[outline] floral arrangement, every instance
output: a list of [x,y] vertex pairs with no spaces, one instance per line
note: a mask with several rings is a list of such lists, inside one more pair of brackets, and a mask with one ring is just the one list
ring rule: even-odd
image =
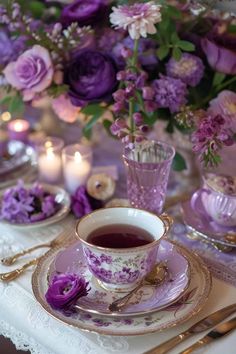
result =
[[222,16],[205,5],[190,1],[150,1],[136,2],[100,0],[89,1],[85,0],[55,1],[34,1],[32,5],[19,1],[4,1],[0,8],[0,26],[1,51],[0,66],[2,70],[1,83],[6,92],[1,103],[10,110],[22,107],[23,102],[32,104],[43,97],[50,95],[52,106],[59,118],[72,122],[83,112],[87,118],[83,133],[89,138],[94,124],[100,120],[106,130],[126,144],[140,143],[147,137],[151,127],[158,125],[159,120],[166,121],[166,129],[171,135],[176,129],[191,136],[194,151],[198,154],[205,165],[217,165],[220,161],[220,148],[234,144],[236,107],[236,54],[235,50],[236,36],[236,22],[232,16]]
[[89,284],[84,277],[77,274],[71,273],[63,273],[54,276],[50,283],[47,291],[45,295],[46,300],[50,306],[54,309],[63,311],[64,314],[68,316],[75,312],[75,308],[74,306],[79,298],[87,295],[90,289]]
[[21,224],[32,223],[44,220],[54,215],[58,210],[59,206],[55,199],[55,196],[48,192],[44,190],[40,184],[36,183],[30,188],[25,187],[22,181],[19,181],[17,185],[8,189],[4,192],[3,196],[0,202],[0,219],[10,221],[8,222]]

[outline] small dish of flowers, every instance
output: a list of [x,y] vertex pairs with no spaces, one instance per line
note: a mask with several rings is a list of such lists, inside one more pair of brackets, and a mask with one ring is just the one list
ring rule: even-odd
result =
[[37,182],[30,185],[26,185],[20,180],[16,185],[3,191],[0,198],[0,222],[11,225],[18,228],[34,228],[48,225],[57,222],[66,216],[70,210],[70,197],[66,191],[59,187],[43,184]]

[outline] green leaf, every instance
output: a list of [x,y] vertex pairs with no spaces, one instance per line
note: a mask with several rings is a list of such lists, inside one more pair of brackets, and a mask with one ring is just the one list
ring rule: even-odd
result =
[[106,108],[101,106],[102,105],[96,104],[90,104],[88,105],[81,110],[81,112],[85,114],[86,115],[96,115],[100,116],[105,112]]
[[0,105],[4,105],[9,106],[10,103],[12,99],[12,96],[8,96],[4,97],[4,98],[0,100]]
[[162,47],[161,45],[157,51],[157,55],[160,60],[162,60],[168,56],[170,50],[167,46],[163,45]]
[[191,43],[191,42],[183,40],[181,40],[177,42],[177,46],[181,49],[188,52],[191,52],[195,50],[195,48],[194,44]]
[[172,53],[173,58],[177,61],[178,61],[180,60],[182,56],[182,52],[179,48],[175,47],[174,46]]
[[223,82],[226,76],[226,75],[222,73],[216,72],[214,75],[212,86],[214,87],[217,86]]
[[166,9],[167,14],[172,18],[177,19],[181,19],[182,17],[182,15],[181,11],[176,8],[177,7],[172,6],[168,6]]
[[112,124],[112,121],[108,120],[109,119],[104,119],[102,123],[103,123],[103,126],[108,134],[109,135],[113,137],[113,138],[117,138],[111,133],[110,128]]
[[54,85],[50,87],[47,91],[49,95],[55,98],[61,95],[62,94],[67,92],[69,87],[68,85]]
[[7,110],[12,114],[16,113],[19,114],[23,113],[24,109],[24,103],[21,96],[18,94],[16,94],[16,95],[4,97],[0,102],[0,104],[1,104],[7,107]]
[[97,121],[100,117],[100,114],[96,114],[92,116],[92,117],[89,121],[84,127],[82,131],[83,131],[83,135],[88,139],[90,139],[92,134],[92,129],[94,125],[95,125]]
[[228,32],[231,33],[236,33],[236,25],[234,24],[230,24],[228,27]]
[[33,17],[37,18],[41,18],[46,8],[44,4],[42,2],[38,1],[32,1],[32,0],[28,2],[29,9],[33,16]]
[[174,171],[178,171],[179,172],[187,169],[187,166],[185,161],[181,154],[180,155],[177,151],[173,160],[172,167],[172,168]]
[[177,44],[180,40],[179,36],[178,36],[177,32],[173,32],[171,36],[171,40],[172,44]]

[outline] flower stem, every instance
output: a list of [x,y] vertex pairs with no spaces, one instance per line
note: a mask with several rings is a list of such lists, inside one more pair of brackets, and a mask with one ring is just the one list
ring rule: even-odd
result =
[[[132,135],[133,135],[135,128],[133,119],[134,107],[134,100],[132,97],[129,101],[129,110],[130,126],[130,130]],[[133,52],[133,56],[131,62],[132,68],[133,66],[133,71],[137,70],[136,69],[138,57],[138,50],[139,40],[135,38]]]

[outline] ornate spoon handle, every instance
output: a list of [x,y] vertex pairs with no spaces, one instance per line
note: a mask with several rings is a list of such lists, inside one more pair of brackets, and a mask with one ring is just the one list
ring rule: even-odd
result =
[[11,256],[1,259],[1,263],[5,265],[9,266],[15,263],[15,261],[19,258],[40,248],[49,247],[51,246],[51,242],[47,243],[45,243],[43,244],[37,245],[33,247],[23,250],[16,254],[12,256]]
[[121,310],[128,302],[137,291],[144,285],[144,281],[142,281],[139,285],[134,288],[133,290],[123,297],[120,298],[116,300],[109,305],[109,310],[112,312],[117,312]]
[[0,274],[0,280],[3,281],[10,281],[15,279],[19,277],[25,270],[33,265],[34,265],[38,262],[41,257],[37,257],[39,258],[36,258],[23,265],[22,267],[9,272]]

